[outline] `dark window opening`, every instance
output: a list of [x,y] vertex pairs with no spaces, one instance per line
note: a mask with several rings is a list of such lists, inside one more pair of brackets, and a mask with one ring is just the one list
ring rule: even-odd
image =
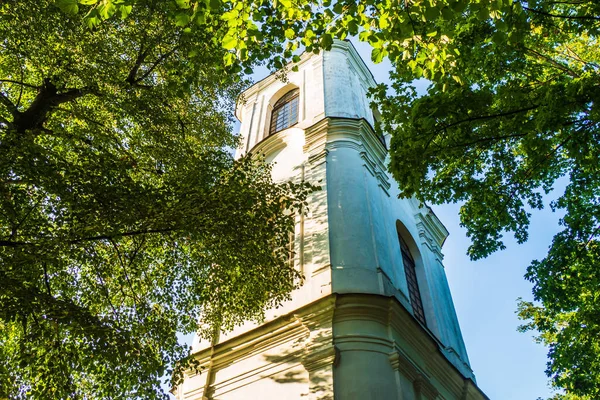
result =
[[400,235],[398,235],[400,243],[402,257],[408,288],[410,300],[413,310],[414,316],[424,325],[426,325],[426,321],[416,273],[415,263],[413,258],[407,245]]
[[290,91],[280,98],[275,104],[272,111],[270,129],[269,134],[273,134],[280,131],[288,128],[294,125],[298,122],[299,92],[299,89],[295,89]]

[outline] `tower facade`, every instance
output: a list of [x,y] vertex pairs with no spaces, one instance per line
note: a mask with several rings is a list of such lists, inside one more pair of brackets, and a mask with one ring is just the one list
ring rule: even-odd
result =
[[269,162],[274,162],[273,175],[275,180],[308,181],[323,188],[311,196],[308,216],[297,216],[294,240],[294,264],[305,276],[304,283],[281,308],[268,310],[264,324],[248,323],[220,337],[217,343],[194,342],[193,351],[202,368],[199,374],[190,372],[174,392],[178,399],[333,399],[462,400],[487,398],[477,387],[469,362],[444,271],[441,249],[448,232],[429,208],[412,199],[399,200],[397,185],[386,170],[388,137],[378,137],[373,129],[377,112],[370,108],[366,93],[376,82],[350,42],[336,41],[329,52],[302,55],[298,71],[289,73],[285,82],[272,75],[257,83],[243,94],[236,110],[243,140],[238,156],[251,152],[264,154]]

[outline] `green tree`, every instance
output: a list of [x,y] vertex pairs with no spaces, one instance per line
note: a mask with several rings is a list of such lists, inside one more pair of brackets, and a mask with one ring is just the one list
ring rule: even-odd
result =
[[116,7],[108,2],[96,12],[107,17],[116,10],[115,18],[89,28],[81,16],[68,16],[70,3],[32,0],[0,3],[0,278],[0,398],[161,398],[160,378],[184,367],[190,349],[177,343],[177,332],[195,333],[200,316],[209,336],[215,326],[227,329],[247,318],[260,318],[263,308],[281,303],[299,281],[299,274],[287,263],[287,243],[294,219],[284,210],[300,210],[310,188],[300,183],[272,183],[269,167],[254,159],[233,160],[230,149],[238,144],[232,130],[232,105],[245,82],[222,66],[225,52],[210,30],[190,29],[178,18],[175,2],[141,1],[129,17],[130,6]]
[[[390,168],[405,195],[436,203],[462,202],[460,219],[472,241],[468,254],[475,260],[503,248],[502,235],[512,232],[519,243],[527,240],[529,219],[532,211],[544,207],[544,200],[559,178],[568,178],[568,187],[550,206],[566,212],[560,223],[564,230],[555,236],[547,256],[542,261],[532,261],[525,278],[532,282],[535,303],[521,302],[518,315],[527,322],[521,329],[538,331],[540,341],[549,347],[548,374],[555,385],[576,396],[600,397],[600,200],[600,47],[597,40],[600,27],[600,3],[593,1],[534,1],[512,1],[507,9],[489,10],[473,1],[458,17],[442,18],[422,23],[434,38],[447,31],[448,46],[433,42],[417,44],[404,63],[397,59],[393,76],[395,93],[390,96],[383,87],[377,93],[383,117],[383,129],[392,133]],[[433,81],[427,93],[419,99],[409,83],[421,75]],[[453,56],[451,60],[440,58],[439,65],[428,59],[434,50],[443,55],[444,50]]]
[[[21,379],[19,393],[63,390],[59,393],[131,394],[143,387],[150,393],[161,368],[183,354],[165,350],[171,342],[156,340],[158,328],[174,333],[161,321],[175,321],[191,330],[201,304],[210,322],[230,325],[244,316],[256,315],[268,299],[280,299],[291,286],[292,271],[276,268],[272,249],[282,248],[285,232],[280,210],[303,198],[290,195],[301,188],[272,185],[267,170],[246,160],[236,165],[220,149],[232,143],[227,126],[227,105],[240,85],[234,75],[264,61],[276,69],[297,60],[296,50],[317,51],[330,48],[334,40],[356,35],[373,46],[373,61],[389,58],[394,66],[391,89],[381,86],[373,94],[383,115],[380,128],[392,133],[391,169],[405,195],[436,203],[463,201],[461,220],[474,242],[468,252],[475,260],[503,248],[502,235],[509,232],[525,242],[531,209],[544,207],[544,196],[561,176],[569,179],[567,190],[550,206],[565,209],[564,230],[556,236],[546,258],[529,266],[527,276],[534,284],[535,304],[521,303],[520,314],[550,348],[548,374],[572,396],[600,397],[600,311],[598,257],[599,212],[598,127],[600,4],[594,1],[502,0],[317,1],[313,0],[244,1],[230,0],[62,0],[39,2],[29,1],[1,5],[2,55],[2,166],[6,224],[2,254],[7,274],[6,312],[2,356],[10,361],[2,372]],[[140,282],[156,281],[157,300],[148,300],[146,308],[134,304],[125,271],[133,257]],[[56,361],[48,340],[109,359],[117,369],[108,373],[102,362],[65,357]],[[118,363],[113,344],[117,340],[134,347],[141,364]],[[31,353],[18,351],[33,328],[44,332]],[[418,77],[433,81],[426,96],[417,97],[410,83]],[[249,240],[241,240],[226,229],[225,219],[239,225]],[[252,242],[263,251],[251,262],[240,259]],[[265,276],[283,278],[272,292],[258,281]],[[174,275],[161,275],[159,265],[177,265]],[[62,323],[64,315],[76,315],[80,324]],[[120,386],[96,389],[123,376]],[[77,390],[72,381],[71,370],[79,371]],[[112,314],[130,318],[120,326]],[[162,233],[165,224],[184,228]],[[105,342],[84,332],[102,332]],[[233,307],[226,316],[219,313],[224,305]],[[198,210],[193,218],[182,210]],[[179,289],[160,292],[159,286]],[[19,362],[28,368],[16,372]],[[107,268],[101,279],[93,276]],[[56,381],[39,379],[41,373]]]

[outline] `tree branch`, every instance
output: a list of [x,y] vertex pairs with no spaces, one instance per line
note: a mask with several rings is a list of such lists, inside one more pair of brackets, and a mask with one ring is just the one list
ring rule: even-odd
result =
[[0,92],[0,103],[4,104],[13,117],[19,113],[17,106],[13,104],[7,96],[2,92]]
[[553,59],[550,57],[530,48],[525,47],[525,51],[532,53],[537,56],[537,57],[547,61],[559,69],[568,74],[572,77],[575,78],[579,77],[579,74],[572,70],[566,66]]
[[[122,237],[127,237],[144,235],[148,234],[167,233],[174,232],[177,228],[164,228],[160,229],[153,229],[132,231],[107,235],[101,235],[68,240],[64,240],[64,238],[56,237],[44,238],[40,238],[40,241],[55,240],[63,241],[68,244],[77,244],[85,242],[101,240],[113,240]],[[28,242],[5,240],[0,240],[0,247],[15,247],[32,246],[37,244],[37,242]]]
[[[126,281],[129,287],[132,294],[131,297],[134,303],[134,307],[137,311],[138,305],[138,299],[135,290],[134,290],[122,256],[117,244],[113,239],[109,240],[115,251],[122,269],[125,276]],[[127,295],[121,286],[119,286],[124,296],[128,296]]]
[[554,18],[570,19],[589,20],[595,20],[600,21],[600,17],[590,16],[575,16],[558,14],[554,14],[547,12],[530,8],[528,7],[523,7],[523,9],[537,14],[546,16]]
[[19,81],[17,81],[9,79],[0,79],[0,83],[11,83],[27,87],[35,89],[40,89],[40,86],[37,86],[29,84]]
[[52,294],[49,281],[49,277],[48,276],[46,262],[42,262],[42,264],[44,275],[44,280],[48,295],[52,296]]
[[438,133],[443,130],[465,123],[472,122],[480,120],[491,119],[499,117],[504,117],[537,109],[541,105],[537,105],[533,106],[515,110],[494,114],[473,117],[461,120],[455,122],[444,126],[443,126],[435,132]]
[[145,50],[140,49],[136,58],[134,65],[131,69],[126,79],[126,82],[134,86],[138,80],[136,77],[138,72],[146,58],[150,49],[150,47]]
[[64,92],[59,92],[57,87],[52,83],[50,79],[46,78],[37,95],[26,111],[21,112],[17,111],[14,115],[14,125],[19,133],[23,133],[27,130],[36,129],[42,129],[42,125],[46,119],[49,112],[54,108],[61,104],[69,102],[94,91],[90,87],[79,88],[66,88]]
[[520,137],[524,137],[528,135],[528,133],[520,133],[518,134],[511,134],[499,136],[492,137],[488,137],[480,138],[470,142],[465,143],[461,143],[456,145],[444,147],[444,149],[449,149],[459,147],[471,147],[471,146],[482,142],[497,141],[507,139]]
[[165,53],[158,58],[141,77],[135,80],[135,84],[142,81],[150,75],[157,66],[171,55],[177,50],[179,46],[175,46],[173,49]]

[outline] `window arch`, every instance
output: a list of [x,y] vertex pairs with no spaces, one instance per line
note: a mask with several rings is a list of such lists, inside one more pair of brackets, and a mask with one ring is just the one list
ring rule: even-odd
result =
[[295,89],[291,90],[285,94],[274,104],[271,116],[269,134],[273,134],[280,131],[288,128],[294,125],[298,122],[299,96],[299,89]]
[[422,298],[418,282],[415,261],[407,244],[401,234],[399,227],[397,225],[397,231],[406,280],[407,282],[410,302],[413,309],[413,313],[416,319],[424,325],[427,326]]

